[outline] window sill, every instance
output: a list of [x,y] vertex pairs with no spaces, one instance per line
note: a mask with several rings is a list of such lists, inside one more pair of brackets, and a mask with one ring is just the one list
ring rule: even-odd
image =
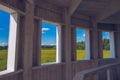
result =
[[5,75],[9,73],[13,72],[15,71],[6,70],[5,71],[1,71],[0,74],[0,76]]
[[46,66],[50,65],[59,64],[58,62],[52,62],[50,63],[46,63],[40,65],[42,66]]
[[17,71],[9,70],[1,71],[0,74],[0,78],[7,77],[5,76],[9,76],[23,72],[23,69],[21,69]]
[[100,60],[114,60],[118,58],[116,58],[103,58]]

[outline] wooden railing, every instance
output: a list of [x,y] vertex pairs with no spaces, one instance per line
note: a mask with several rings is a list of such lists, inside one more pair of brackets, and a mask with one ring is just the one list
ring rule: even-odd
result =
[[82,71],[77,73],[73,79],[74,80],[86,80],[86,79],[89,75],[93,75],[101,71],[102,70],[106,70],[107,72],[107,80],[111,80],[110,73],[111,75],[110,70],[112,67],[115,67],[120,65],[120,62],[116,62],[118,63],[109,64],[95,68],[87,70]]

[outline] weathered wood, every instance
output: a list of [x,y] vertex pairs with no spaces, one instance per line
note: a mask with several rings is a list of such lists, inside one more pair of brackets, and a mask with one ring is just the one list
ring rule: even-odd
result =
[[111,0],[107,6],[108,7],[105,7],[102,11],[101,9],[97,16],[96,20],[98,21],[96,22],[100,22],[100,21],[105,19],[111,16],[116,13],[120,10],[119,3],[120,5],[120,1],[118,0]]
[[90,37],[91,41],[90,39],[91,45],[91,47],[90,45],[91,49],[91,57],[94,59],[98,59],[98,29],[96,20],[93,18],[91,18],[91,24],[92,30],[90,32]]
[[110,73],[110,69],[108,69],[107,72],[107,80],[111,80],[111,78],[110,75],[111,77]]
[[65,46],[65,50],[66,48],[65,55],[65,64],[66,62],[65,68],[66,66],[65,70],[66,74],[65,73],[66,77],[65,75],[65,80],[71,80],[71,24],[70,26],[71,22],[70,19],[71,21],[68,11],[67,7],[65,10],[65,43],[66,41]]
[[83,0],[72,0],[71,3],[70,7],[69,8],[69,14],[71,17],[76,10],[82,1]]
[[98,31],[98,58],[101,59],[103,58],[103,48],[102,35],[102,31]]
[[115,47],[116,55],[115,53],[116,57],[116,58],[120,58],[120,53],[119,55],[120,49],[120,41],[119,43],[120,39],[120,25],[116,25],[117,32],[115,32]]
[[42,29],[41,24],[42,26],[42,19],[34,19],[34,29],[35,27],[34,32],[34,45],[33,50],[34,48],[33,55],[33,67],[40,66],[41,62],[41,50],[40,52],[41,48],[41,36],[42,32],[41,34]]
[[[98,27],[96,22],[100,20],[95,20],[94,21],[94,17],[90,18],[91,15],[85,15],[84,13],[88,11],[90,10],[87,10],[84,12],[86,6],[87,8],[88,6],[83,4],[88,4],[91,2],[87,0],[86,0],[82,4],[82,0],[76,0],[71,4],[71,8],[67,9],[64,10],[65,7],[58,7],[58,5],[54,4],[50,4],[49,2],[45,1],[41,2],[41,0],[36,0],[37,4],[36,2],[34,6],[34,0],[0,0],[0,4],[1,5],[1,4],[14,10],[19,13],[19,16],[20,20],[18,24],[19,26],[17,42],[17,48],[18,46],[16,53],[18,54],[16,58],[16,72],[11,73],[1,76],[0,75],[0,80],[72,80],[76,73],[77,73],[84,70],[94,68],[102,65],[119,61],[120,55],[119,56],[120,48],[120,42],[119,44],[120,38],[120,29],[118,24],[117,27],[110,24],[108,26],[104,24],[102,26]],[[40,48],[41,40],[39,39],[41,34],[41,29],[40,27],[41,23],[41,19],[44,19],[50,21],[56,22],[62,25],[62,51],[61,49],[62,57],[62,63],[46,65],[39,65],[40,63]],[[75,31],[75,27],[86,28],[90,30],[91,37],[91,48],[92,60],[86,61],[75,61],[76,59],[76,51],[75,46],[76,48]],[[100,54],[102,54],[101,33],[102,30],[114,31],[115,33],[115,41],[116,49],[117,59],[109,59],[103,60]],[[101,20],[107,18],[112,15],[116,13],[119,8],[119,3],[117,3],[112,0],[114,2],[106,3],[108,4],[105,8],[105,9],[100,10],[100,13],[95,15],[96,16]],[[79,10],[79,5],[81,6],[83,10],[83,14],[76,13],[77,7]],[[64,3],[65,0],[55,0]],[[119,76],[119,68],[116,74]],[[100,2],[96,0],[93,0],[97,3],[99,3]],[[93,75],[96,73],[92,72],[89,72]],[[103,73],[101,77],[105,77]],[[105,0],[101,0],[103,1],[99,1],[105,3],[104,2]],[[21,73],[18,71],[22,69]],[[72,27],[70,26],[76,26],[74,27],[70,28]],[[90,78],[93,80],[95,79]],[[113,5],[110,4],[115,4]],[[0,5],[1,10],[1,7],[3,9]],[[100,58],[101,60],[98,59]],[[94,71],[97,72],[99,71]]]
[[23,54],[24,53],[23,60],[24,66],[23,64],[24,71],[23,76],[23,80],[32,80],[32,62],[33,48],[33,43],[34,29],[34,17],[33,19],[34,13],[34,7],[33,3],[27,2],[26,3],[26,13],[27,15],[25,17],[25,25],[24,30],[25,28],[24,32],[25,30],[24,35],[24,50]]
[[108,78],[106,79],[111,80],[110,75],[110,68],[114,67],[115,66],[119,66],[120,64],[120,62],[118,62],[116,63],[110,64],[99,67],[87,70],[82,71],[77,73],[74,78],[74,80],[84,80],[83,77],[83,76],[96,73],[102,70],[107,70],[107,76]]
[[72,27],[71,28],[71,46],[72,44],[71,49],[71,55],[72,61],[76,61],[76,27],[74,26]]

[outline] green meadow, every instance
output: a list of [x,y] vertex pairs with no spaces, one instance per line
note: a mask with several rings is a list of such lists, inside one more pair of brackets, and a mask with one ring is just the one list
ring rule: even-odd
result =
[[7,66],[6,63],[7,65],[7,50],[0,50],[0,71],[5,70]]
[[[56,50],[54,49],[44,49],[42,50],[41,59],[41,63],[44,63],[55,62],[56,58]],[[7,50],[0,50],[0,71],[5,70],[7,65],[6,66],[7,62]],[[84,60],[85,58],[85,51],[83,50],[77,50],[77,60]],[[104,53],[103,57],[105,58],[109,58],[110,56],[110,51],[107,51],[107,50],[102,53]]]

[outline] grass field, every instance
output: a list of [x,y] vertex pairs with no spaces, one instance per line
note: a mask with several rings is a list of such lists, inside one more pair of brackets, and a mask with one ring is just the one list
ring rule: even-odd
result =
[[[45,50],[47,49],[43,50],[42,51],[41,59],[42,57],[41,62],[42,63],[55,62],[56,58],[56,53],[55,55],[56,51],[53,49]],[[6,66],[7,62],[7,50],[0,50],[0,71],[5,70],[7,65]],[[77,60],[81,60],[85,59],[85,51],[83,50],[77,50]],[[104,53],[103,57],[105,58],[109,58],[110,56],[110,51],[105,51],[102,53]]]
[[0,71],[5,70],[7,65],[6,66],[7,62],[7,50],[0,50]]

